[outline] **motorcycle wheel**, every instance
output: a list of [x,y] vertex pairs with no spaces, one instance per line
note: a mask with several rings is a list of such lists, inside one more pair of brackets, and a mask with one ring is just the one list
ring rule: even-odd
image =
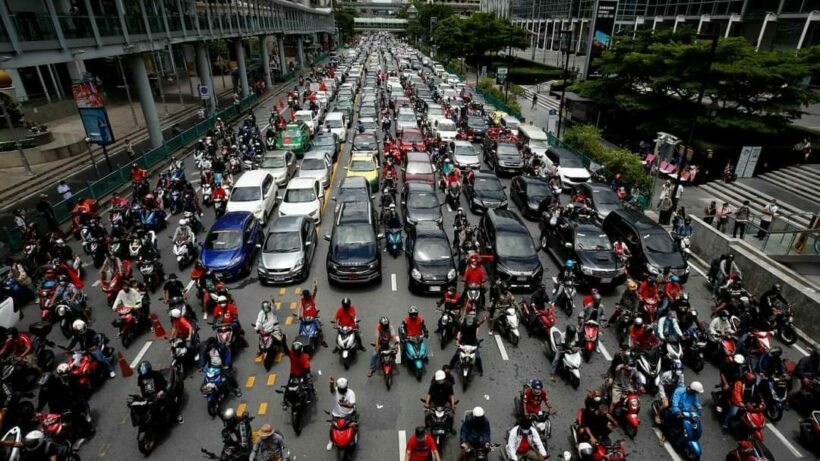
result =
[[183,260],[179,260],[178,263],[178,269],[181,271],[183,271],[186,265],[187,265],[185,261]]
[[444,351],[447,341],[447,337],[445,332],[444,331],[440,331],[439,333],[440,349]]
[[797,337],[796,333],[791,325],[785,325],[778,330],[778,336],[780,340],[784,343],[788,345],[793,345],[797,341]]
[[349,354],[347,358],[342,357],[342,364],[345,370],[347,370],[350,368],[351,362],[351,355]]
[[689,461],[700,461],[700,455],[691,451],[688,447],[684,452],[685,458]]
[[209,415],[213,418],[217,415],[218,411],[218,405],[216,399],[212,402],[208,403],[208,407],[207,410]]
[[148,430],[147,431],[139,430],[137,437],[138,448],[141,453],[147,456],[151,453],[155,445],[155,437],[152,431]]
[[421,381],[423,374],[423,368],[417,368],[415,372],[416,378],[418,382],[422,382]]
[[570,378],[570,382],[574,389],[576,389],[579,387],[580,383],[580,379],[576,377],[573,375],[571,375]]
[[93,256],[93,264],[96,269],[100,269],[100,268],[103,264],[105,259],[105,255],[102,253],[98,253]]
[[625,434],[632,439],[634,439],[637,434],[638,428],[634,426],[628,425],[624,425],[623,429]]
[[691,358],[689,366],[694,372],[699,373],[704,367],[704,358],[701,353],[697,353]]
[[514,334],[510,334],[509,337],[510,343],[515,347],[517,347],[519,342],[519,336],[518,336]]
[[783,409],[778,407],[778,406],[773,404],[769,406],[767,403],[765,410],[766,415],[769,420],[773,422],[777,422],[782,418],[783,414]]
[[302,428],[302,417],[301,412],[296,411],[292,411],[291,414],[292,423],[295,434],[298,436],[301,434]]
[[387,390],[389,391],[392,385],[393,378],[392,373],[386,373],[384,376],[384,378]]
[[463,392],[466,392],[469,386],[470,380],[470,376],[466,376],[468,377],[462,377],[461,383],[462,381],[462,388]]
[[592,354],[591,352],[584,349],[582,353],[583,360],[588,363],[591,358]]
[[61,332],[66,339],[71,339],[73,335],[73,333],[71,329],[71,325],[66,321],[62,321],[61,320],[60,325]]
[[127,349],[131,342],[131,335],[132,334],[128,333],[120,336],[123,349]]

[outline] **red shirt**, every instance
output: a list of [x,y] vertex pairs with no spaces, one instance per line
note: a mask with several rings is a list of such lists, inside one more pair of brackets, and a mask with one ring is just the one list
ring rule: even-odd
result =
[[119,197],[117,198],[112,198],[111,202],[111,206],[114,207],[128,207],[129,203],[127,199],[123,197]]
[[542,406],[547,400],[546,391],[542,389],[540,395],[536,395],[533,390],[534,389],[528,387],[524,393],[523,400],[525,408],[527,413],[531,414],[536,413],[540,410]]
[[191,333],[193,328],[189,321],[183,317],[172,319],[172,326],[175,330],[177,337],[183,338],[187,338]]
[[452,294],[452,296],[449,292],[445,292],[444,297],[443,295],[443,300],[445,304],[457,304],[460,300],[460,295],[457,293]]
[[525,435],[522,438],[517,449],[517,454],[523,454],[528,452],[531,448],[531,446],[529,442],[529,437]]
[[226,198],[226,192],[223,187],[218,187],[213,190],[212,194],[212,198],[215,200],[225,200]]
[[478,267],[474,268],[472,266],[468,266],[464,273],[463,278],[464,281],[468,286],[472,284],[483,284],[486,280],[486,274],[484,270],[483,266],[479,265]]
[[290,374],[296,376],[301,376],[310,370],[310,357],[308,353],[303,352],[298,355],[291,349],[288,349],[287,351],[290,362]]
[[131,174],[132,180],[136,182],[140,182],[147,177],[147,170],[140,168],[138,168],[134,170],[133,169]]
[[3,355],[4,355],[11,351],[15,357],[22,357],[23,354],[28,355],[31,351],[32,344],[31,339],[27,333],[19,333],[18,337],[16,341],[11,338],[6,339],[2,348]]
[[301,301],[301,305],[302,317],[314,317],[314,318],[318,316],[318,311],[312,298],[308,300],[302,297]]
[[422,326],[424,321],[422,315],[417,315],[416,319],[412,319],[409,314],[404,318],[405,332],[406,336],[410,337],[423,335],[423,330]]
[[659,297],[658,289],[657,284],[654,284],[650,287],[646,281],[642,281],[640,285],[638,293],[641,300],[650,299],[658,299]]
[[683,290],[681,284],[677,283],[669,282],[664,286],[664,291],[668,298],[671,300],[677,299],[681,294]]
[[356,328],[356,311],[355,306],[351,305],[348,309],[341,307],[338,308],[335,314],[334,320],[335,320],[338,326],[347,326],[352,328]]
[[437,451],[434,439],[430,434],[425,434],[424,440],[418,440],[414,433],[410,438],[407,444],[407,450],[410,451],[410,458],[406,461],[430,461],[433,451]]
[[230,303],[224,308],[220,305],[217,306],[213,313],[214,317],[222,316],[222,323],[232,323],[238,320],[238,312],[236,306],[232,303]]

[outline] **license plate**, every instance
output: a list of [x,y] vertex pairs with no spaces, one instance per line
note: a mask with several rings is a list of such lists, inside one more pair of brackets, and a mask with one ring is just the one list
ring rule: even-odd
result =
[[613,279],[611,278],[601,278],[601,279],[600,283],[605,284],[611,283]]
[[285,137],[283,140],[284,143],[290,143],[292,142],[292,138],[288,137]]
[[517,280],[523,282],[527,281],[527,277],[523,276],[519,276],[518,278],[517,276]]
[[281,275],[274,275],[273,278],[274,281],[282,281],[286,279],[286,277]]
[[359,278],[359,275],[354,273],[351,273],[349,276],[349,277],[351,280],[355,280]]
[[429,286],[429,291],[432,292],[439,292],[441,291],[441,287],[439,286],[431,286],[430,288]]

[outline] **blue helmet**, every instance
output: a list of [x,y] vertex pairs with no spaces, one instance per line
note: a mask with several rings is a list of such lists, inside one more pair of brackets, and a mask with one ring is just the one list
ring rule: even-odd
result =
[[564,266],[569,269],[574,268],[575,264],[575,261],[571,259],[569,259],[565,262]]
[[140,376],[144,376],[150,374],[152,371],[152,367],[150,363],[150,362],[144,360],[144,361],[140,362],[139,366],[138,367],[138,373]]
[[670,279],[671,282],[675,283],[679,283],[680,279],[680,277],[676,275],[672,275]]
[[532,379],[530,383],[530,387],[535,390],[540,390],[543,388],[543,384],[541,380],[537,379]]

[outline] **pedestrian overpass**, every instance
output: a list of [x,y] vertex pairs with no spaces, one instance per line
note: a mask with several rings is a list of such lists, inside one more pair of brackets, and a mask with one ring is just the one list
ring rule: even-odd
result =
[[399,33],[405,32],[407,27],[407,19],[397,18],[369,17],[356,17],[354,20],[354,30],[358,32],[373,31],[383,31]]

